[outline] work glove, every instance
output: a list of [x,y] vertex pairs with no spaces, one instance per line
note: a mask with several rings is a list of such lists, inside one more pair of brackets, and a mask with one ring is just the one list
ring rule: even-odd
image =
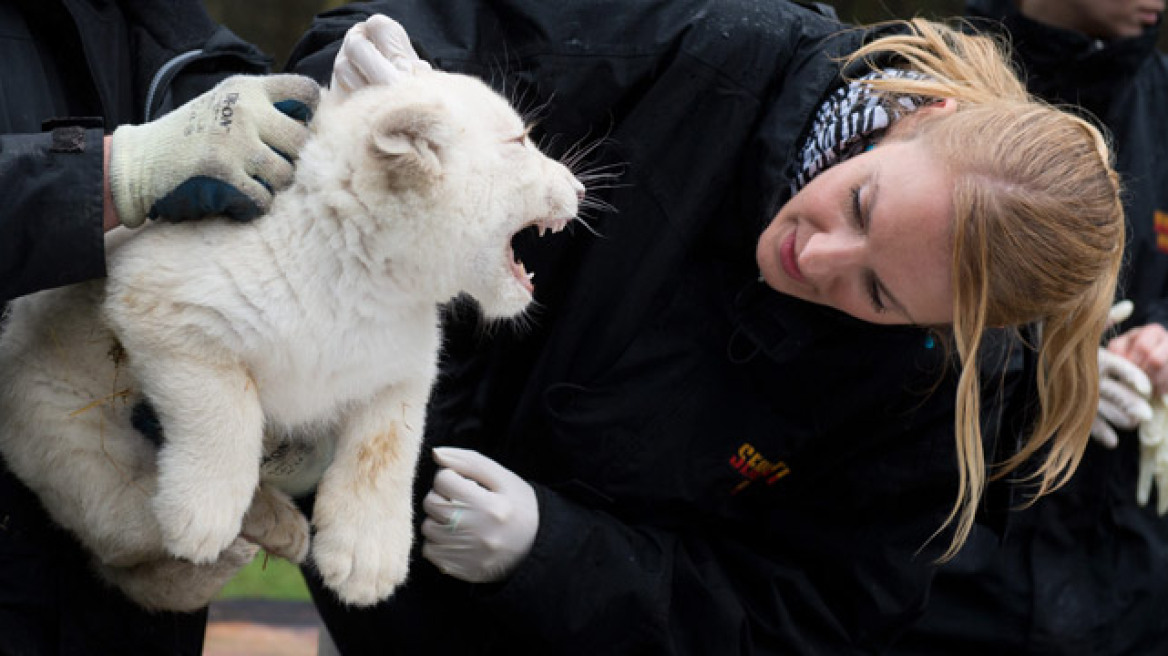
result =
[[330,88],[346,95],[371,84],[390,84],[416,72],[430,70],[430,65],[419,57],[411,44],[407,33],[398,23],[383,15],[374,15],[365,21],[355,25],[348,30],[335,59]]
[[[1100,379],[1100,394],[1098,412],[1091,429],[1091,436],[1107,448],[1115,448],[1118,442],[1116,429],[1133,430],[1152,418],[1152,409],[1150,405],[1152,385],[1147,375],[1136,365],[1125,358],[1103,348],[1098,350],[1098,363]],[[1108,326],[1120,323],[1130,316],[1133,307],[1130,301],[1122,301],[1114,306],[1109,314]]]
[[420,528],[424,538],[422,555],[446,574],[468,582],[481,583],[498,581],[510,574],[531,549],[539,524],[539,509],[535,492],[531,485],[501,465],[473,450],[446,447],[433,449],[434,458],[441,468],[436,474],[431,490],[422,502],[427,517]]
[[247,221],[267,211],[274,193],[292,182],[293,163],[309,133],[306,125],[318,103],[320,89],[312,79],[295,75],[267,76],[233,76],[175,110],[147,124],[119,127],[112,135],[109,177],[114,204],[122,225],[133,228],[141,225],[147,217],[178,221],[212,215],[220,215]]
[[1153,486],[1157,489],[1157,514],[1163,516],[1168,510],[1168,395],[1154,397],[1151,404],[1152,412],[1151,418],[1141,423],[1139,429],[1140,453],[1137,486],[1137,501],[1141,507],[1147,506]]

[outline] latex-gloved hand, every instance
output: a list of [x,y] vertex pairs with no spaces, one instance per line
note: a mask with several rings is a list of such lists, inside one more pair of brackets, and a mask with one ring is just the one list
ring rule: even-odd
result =
[[1150,399],[1152,385],[1146,374],[1138,367],[1121,356],[1101,348],[1099,352],[1100,390],[1099,408],[1091,430],[1092,436],[1105,447],[1114,448],[1118,442],[1118,437],[1115,429],[1134,430],[1143,422],[1151,419],[1153,414]]
[[[1108,448],[1114,448],[1118,442],[1118,437],[1115,429],[1134,430],[1143,422],[1152,418],[1152,410],[1149,404],[1152,388],[1149,378],[1137,365],[1117,353],[1101,348],[1098,352],[1100,383],[1099,408],[1090,433],[1099,443]],[[1122,322],[1132,314],[1133,306],[1130,301],[1120,301],[1110,310],[1108,321],[1109,326]]]
[[1137,486],[1137,500],[1140,506],[1147,506],[1153,485],[1157,488],[1157,513],[1162,516],[1168,513],[1168,396],[1156,396],[1152,402],[1152,416],[1149,420],[1142,422],[1139,429],[1140,453]]
[[330,89],[347,94],[372,84],[391,84],[405,76],[412,75],[417,72],[430,70],[430,65],[419,57],[411,44],[407,34],[400,24],[383,15],[374,15],[365,21],[355,25],[348,30],[334,63]]
[[1168,393],[1168,330],[1158,323],[1149,323],[1131,329],[1111,340],[1107,345],[1108,351],[1122,356],[1142,369],[1148,376],[1156,393]]
[[420,528],[424,538],[422,555],[446,574],[465,581],[479,583],[498,581],[507,576],[530,551],[539,525],[539,509],[534,489],[527,482],[494,461],[472,450],[445,447],[434,449],[434,459],[442,468],[436,474],[432,488],[422,503],[427,517]]
[[112,134],[109,175],[112,196],[121,224],[136,228],[148,217],[177,221],[220,214],[238,220],[250,220],[268,210],[273,193],[291,183],[293,172],[292,164],[308,136],[307,122],[318,104],[320,89],[312,79],[297,75],[233,76],[163,117],[146,124],[120,127]]

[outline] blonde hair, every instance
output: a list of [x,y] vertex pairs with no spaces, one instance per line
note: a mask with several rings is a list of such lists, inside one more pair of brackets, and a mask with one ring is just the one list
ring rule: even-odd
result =
[[960,362],[955,423],[959,477],[958,497],[943,527],[956,523],[954,538],[941,560],[953,557],[969,535],[986,481],[980,422],[980,387],[977,364],[983,338],[990,328],[1039,325],[1037,389],[1039,408],[1032,432],[1019,452],[1001,463],[995,478],[1015,470],[1042,450],[1043,454],[1030,478],[1037,481],[1036,498],[1063,485],[1078,465],[1087,443],[1098,400],[1097,348],[1113,298],[1125,236],[1119,183],[1104,136],[1086,121],[1032,98],[1012,70],[1007,53],[998,41],[916,18],[898,33],[874,40],[851,55],[846,64],[888,62],[926,74],[925,80],[887,78],[868,82],[889,97],[906,94],[957,101],[956,111],[911,121],[911,138],[918,138],[947,164],[955,179],[953,205],[955,212],[952,270],[954,293],[952,339]]

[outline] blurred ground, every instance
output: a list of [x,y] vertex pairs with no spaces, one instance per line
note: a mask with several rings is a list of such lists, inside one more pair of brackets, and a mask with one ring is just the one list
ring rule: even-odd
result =
[[203,652],[203,656],[317,656],[318,642],[322,627],[317,613],[311,602],[262,599],[215,600],[210,606],[208,627]]
[[298,567],[283,559],[268,557],[262,552],[230,581],[210,607],[203,656],[317,656],[318,640],[323,628]]

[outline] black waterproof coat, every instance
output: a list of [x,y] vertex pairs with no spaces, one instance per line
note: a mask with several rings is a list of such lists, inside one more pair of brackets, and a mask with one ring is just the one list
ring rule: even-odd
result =
[[[427,426],[428,444],[477,448],[532,482],[538,497],[541,521],[532,551],[504,583],[465,585],[415,557],[410,580],[390,601],[368,610],[346,609],[308,572],[320,610],[344,654],[867,654],[889,643],[923,608],[935,558],[950,536],[930,541],[957,495],[952,380],[945,376],[942,355],[920,328],[881,328],[775,293],[758,281],[753,246],[787,192],[791,162],[818,105],[840,82],[835,56],[853,50],[863,36],[794,3],[745,0],[453,1],[407,0],[351,5],[323,15],[291,56],[292,69],[325,80],[345,29],[378,10],[400,20],[419,48],[439,68],[482,75],[536,115],[536,136],[555,152],[600,144],[585,166],[623,170],[619,183],[592,192],[619,211],[591,214],[596,236],[580,228],[534,243],[521,239],[516,249],[535,274],[537,306],[519,331],[499,326],[485,332],[465,307],[450,314],[448,346]],[[415,492],[428,491],[434,466],[424,461]]]
[[[1000,550],[995,536],[976,534],[956,561],[939,572],[927,614],[896,651],[921,654],[1056,654],[1061,655],[1168,654],[1168,521],[1135,502],[1139,445],[1135,434],[1121,434],[1118,449],[1108,450],[1091,441],[1080,467],[1068,485],[1029,509],[1012,514]],[[1129,240],[1119,297],[1133,299],[1137,310],[1121,329],[1153,322],[1168,325],[1168,114],[1168,59],[1155,49],[1157,29],[1138,38],[1103,42],[1026,19],[1009,0],[978,0],[968,3],[971,16],[1003,20],[1031,90],[1052,102],[1075,103],[1111,131],[1117,153],[1117,168],[1124,179]]]
[[[37,290],[103,276],[102,205],[102,135],[121,124],[142,122],[167,111],[208,88],[231,72],[260,73],[269,67],[270,59],[210,20],[199,1],[139,1],[20,0],[0,3],[0,185],[0,301]],[[52,654],[201,654],[206,614],[147,614],[89,573],[87,555],[71,537],[55,527],[33,494],[0,465],[0,653],[42,656]],[[54,124],[42,125],[51,118],[67,118]]]

